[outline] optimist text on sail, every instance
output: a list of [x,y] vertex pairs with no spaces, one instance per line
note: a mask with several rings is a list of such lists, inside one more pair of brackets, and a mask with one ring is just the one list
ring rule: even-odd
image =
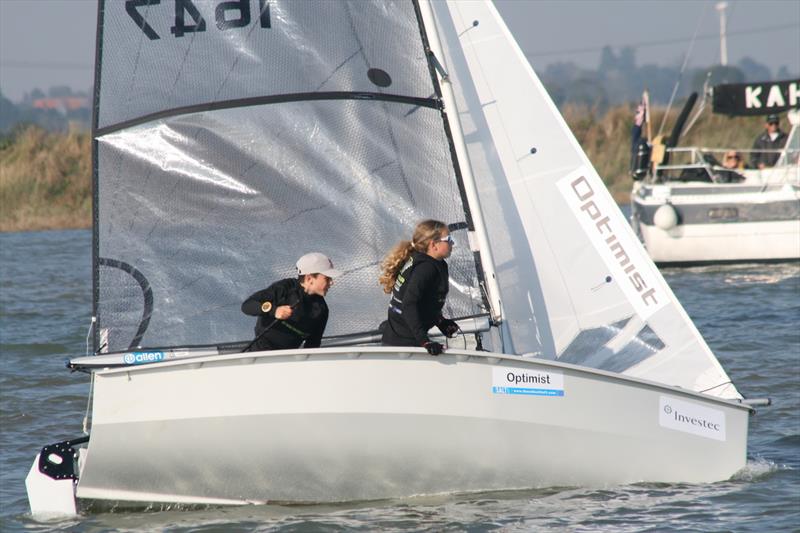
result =
[[626,275],[628,275],[628,279],[641,298],[645,305],[658,305],[654,288],[649,288],[644,278],[638,271],[622,244],[618,239],[610,224],[610,218],[604,214],[593,200],[594,192],[585,176],[580,176],[570,183],[572,189],[581,203],[580,209],[589,216],[611,252]]

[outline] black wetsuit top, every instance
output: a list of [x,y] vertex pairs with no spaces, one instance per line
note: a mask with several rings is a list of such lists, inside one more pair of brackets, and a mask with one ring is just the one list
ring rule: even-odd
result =
[[414,252],[402,268],[394,287],[388,311],[388,320],[381,325],[383,344],[395,346],[420,346],[429,340],[427,333],[429,329],[438,323],[441,317],[441,311],[445,303],[449,288],[449,276],[447,263],[443,260],[437,260],[424,253]]
[[[306,348],[319,347],[329,315],[327,304],[322,296],[306,294],[298,280],[289,278],[275,282],[267,288],[253,294],[242,303],[241,310],[246,314],[258,317],[255,328],[255,334],[258,338],[266,328],[271,328],[249,349],[252,351],[299,348],[303,343]],[[276,309],[284,305],[293,306],[291,317],[285,320],[278,320],[273,324]],[[267,313],[262,311],[262,305],[267,301],[272,305]]]

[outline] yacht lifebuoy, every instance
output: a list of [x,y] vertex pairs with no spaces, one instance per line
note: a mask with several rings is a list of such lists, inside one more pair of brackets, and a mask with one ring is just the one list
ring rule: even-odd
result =
[[659,228],[665,231],[672,229],[678,224],[678,216],[676,211],[671,204],[664,204],[655,211],[653,220],[655,225]]

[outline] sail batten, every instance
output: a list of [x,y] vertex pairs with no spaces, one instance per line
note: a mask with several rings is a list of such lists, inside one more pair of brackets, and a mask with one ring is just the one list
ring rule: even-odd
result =
[[274,104],[304,101],[329,100],[372,100],[405,103],[415,107],[424,107],[437,109],[441,106],[438,101],[434,99],[382,93],[368,92],[314,92],[312,93],[297,93],[208,102],[177,108],[164,110],[116,124],[112,124],[96,130],[95,135],[101,136],[145,123],[176,116],[202,112],[270,104]]

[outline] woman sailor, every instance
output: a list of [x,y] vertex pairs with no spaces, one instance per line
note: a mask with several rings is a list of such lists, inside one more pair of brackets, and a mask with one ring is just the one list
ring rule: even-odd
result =
[[459,330],[457,323],[442,316],[441,312],[449,290],[449,273],[445,259],[450,256],[454,242],[445,223],[435,220],[425,220],[417,224],[411,241],[405,240],[399,242],[389,253],[383,261],[380,282],[386,294],[392,293],[388,313],[388,318],[381,326],[383,344],[394,346],[422,346],[432,355],[439,355],[443,350],[442,344],[430,340],[427,331],[435,325],[448,337],[453,337]]
[[328,308],[324,298],[336,278],[342,273],[333,268],[333,264],[328,257],[320,253],[310,253],[301,257],[297,262],[298,277],[283,279],[253,294],[244,301],[240,309],[246,314],[258,317],[255,328],[256,337],[244,351],[253,351],[300,348],[301,344],[306,348],[319,347],[328,319]]

